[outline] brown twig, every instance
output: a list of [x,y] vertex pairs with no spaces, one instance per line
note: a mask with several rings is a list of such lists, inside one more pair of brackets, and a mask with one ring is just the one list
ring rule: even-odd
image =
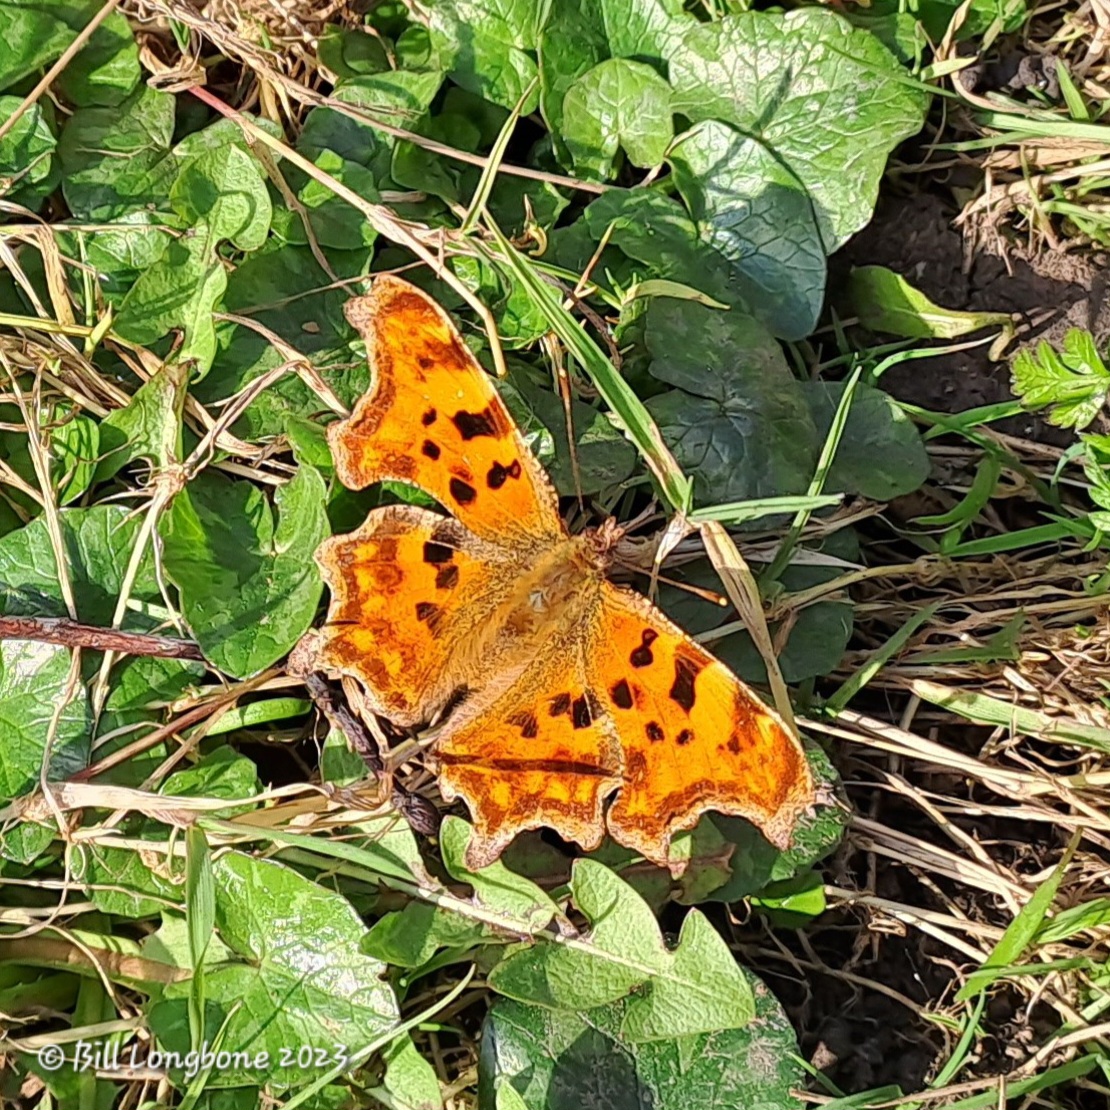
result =
[[193,642],[165,636],[128,632],[84,624],[65,618],[2,616],[0,620],[0,640],[28,640],[56,644],[72,648],[85,648],[131,655],[186,659],[204,661],[199,647]]

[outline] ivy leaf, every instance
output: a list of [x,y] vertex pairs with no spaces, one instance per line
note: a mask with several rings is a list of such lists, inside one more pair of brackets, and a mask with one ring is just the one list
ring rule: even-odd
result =
[[811,200],[798,179],[759,141],[715,120],[701,124],[680,138],[670,157],[678,186],[697,225],[701,238],[727,259],[740,278],[747,303],[764,308],[764,318],[776,335],[797,340],[810,334],[816,326],[824,298],[826,259]]
[[[453,79],[462,87],[506,108],[514,108],[537,75],[536,65],[530,54],[535,49],[546,6],[530,0],[441,0],[428,8],[428,24],[434,48],[451,59],[450,72]],[[534,91],[523,104],[522,115],[535,111],[538,101]]]
[[177,357],[195,360],[203,374],[209,369],[217,351],[212,311],[227,287],[227,275],[216,248],[227,240],[244,251],[260,248],[266,240],[273,211],[261,168],[242,148],[231,142],[203,152],[183,167],[170,192],[171,205],[192,230],[168,245],[163,256],[137,280],[122,302],[116,328],[120,335],[138,344],[151,344],[174,326],[183,326],[187,337]]
[[[232,1053],[268,1053],[267,1080],[280,1091],[318,1079],[316,1052],[334,1054],[339,1046],[350,1056],[389,1031],[399,1022],[396,997],[381,977],[386,965],[360,953],[359,946],[367,931],[346,899],[279,863],[230,852],[213,863],[217,931],[227,950],[219,961],[206,964],[207,1040],[222,1032],[221,1047]],[[186,998],[192,986],[188,981],[171,985],[148,1011],[148,1021],[160,1044],[170,1051],[188,1052],[190,1043]],[[258,1079],[258,1073],[234,1068],[212,1074],[208,1084],[215,1087],[237,1086]]]
[[[20,118],[0,141],[0,179],[7,183],[4,193],[6,201],[35,210],[47,196],[54,191],[61,179],[55,154],[57,140],[42,106],[37,103],[27,108]],[[5,96],[0,98],[0,122],[7,122],[22,103],[22,98]]]
[[617,152],[620,147],[633,165],[648,169],[661,163],[673,134],[670,85],[649,66],[625,59],[609,59],[592,68],[571,86],[564,98],[562,136],[571,154],[576,169],[602,179],[610,175]]
[[827,10],[803,9],[784,14],[740,12],[710,23],[690,22],[680,43],[668,53],[669,75],[675,94],[674,109],[695,121],[719,119],[756,138],[803,184],[811,197],[825,252],[830,254],[870,219],[887,156],[897,143],[921,128],[928,97],[905,81],[896,60],[871,33],[854,29],[847,20]]
[[156,469],[162,469],[181,458],[182,417],[188,374],[185,364],[177,361],[165,364],[137,390],[127,405],[110,413],[99,425],[101,454],[96,470],[95,480],[102,481],[112,477],[123,467],[136,458],[147,458]]
[[1026,348],[1015,357],[1012,367],[1013,389],[1029,409],[1049,408],[1048,420],[1059,427],[1084,428],[1096,418],[1110,396],[1110,373],[1102,359],[1090,332],[1072,328],[1065,336],[1063,350],[1059,353],[1044,339],[1039,343],[1035,354]]
[[479,1101],[486,1107],[508,1087],[520,1102],[500,1101],[497,1106],[576,1107],[585,1110],[678,1110],[734,1110],[739,1107],[763,1110],[801,1110],[802,1104],[791,1092],[805,1085],[805,1075],[798,1061],[796,1040],[788,1018],[766,987],[747,972],[740,972],[754,1000],[754,1018],[745,1027],[636,1044],[622,1033],[631,1001],[618,1002],[584,1012],[554,1011],[511,1001],[497,1001],[483,1025],[479,1066]]
[[[99,505],[84,509],[65,509],[59,514],[66,565],[80,621],[109,627],[136,537],[142,521],[121,505]],[[46,519],[40,517],[0,539],[0,612],[9,615],[67,617]],[[132,590],[133,598],[150,601],[160,596],[151,557],[142,559]],[[150,627],[150,618],[129,612],[122,627],[142,631]]]
[[58,57],[75,37],[64,19],[60,10],[51,11],[47,5],[31,7],[16,0],[3,0],[0,4],[0,89],[6,89]]
[[589,933],[577,947],[543,940],[506,956],[490,973],[489,984],[500,993],[520,1001],[559,1010],[583,1011],[628,998],[621,1022],[621,1036],[632,1043],[740,1027],[748,1023],[754,1012],[750,986],[723,941],[697,909],[687,914],[674,952],[666,949],[652,911],[639,895],[607,868],[586,858],[574,862],[570,887],[574,903],[590,923]]
[[664,71],[662,61],[669,43],[677,41],[692,19],[684,12],[681,0],[558,0],[552,6],[538,41],[541,84],[541,107],[557,147],[565,130],[564,112],[565,96],[575,82],[600,62],[610,59],[631,59],[652,63],[661,75]]
[[704,505],[805,492],[811,479],[818,455],[817,433],[800,388],[790,372],[778,344],[757,321],[737,310],[719,311],[690,300],[662,297],[651,300],[645,326],[645,343],[652,356],[648,372],[677,389],[649,399],[646,404],[684,472],[694,478],[698,503]]
[[81,108],[73,114],[62,131],[57,149],[63,175],[62,191],[73,215],[81,219],[104,221],[125,217],[137,208],[149,206],[153,209],[164,207],[166,194],[178,167],[167,159],[174,127],[174,97],[142,84],[118,106]]
[[[138,48],[127,19],[118,12],[112,12],[95,30],[87,43],[59,75],[57,86],[67,100],[77,107],[118,105],[137,87],[142,75]],[[69,25],[74,35],[84,28],[100,6],[95,0],[91,3],[74,3],[70,0],[55,0],[55,6]]]
[[[851,408],[825,483],[825,491],[857,494],[875,500],[889,500],[917,490],[929,476],[931,465],[921,436],[914,424],[893,398],[878,389],[859,382],[853,397]],[[799,383],[822,440],[830,428],[844,389],[844,383],[812,382]]]
[[217,243],[227,240],[243,251],[255,250],[263,245],[269,231],[272,208],[265,177],[257,160],[235,142],[229,142],[200,154],[182,167],[170,191],[170,204],[187,224],[206,227],[211,238],[213,251]]
[[[68,690],[71,652],[65,647],[38,642],[0,639],[0,734],[5,738],[0,748],[0,803],[6,803],[38,788],[48,745],[50,753],[49,779],[64,780],[88,764],[92,717],[83,683],[78,682],[75,690]],[[0,855],[21,862],[31,862],[53,839],[52,827],[21,821],[0,835]]]
[[320,474],[311,467],[301,466],[296,475],[273,495],[278,521],[260,489],[249,481],[232,482],[205,471],[178,495],[160,523],[166,571],[180,592],[182,611],[207,659],[227,674],[240,678],[256,674],[285,655],[312,623],[323,586],[311,556],[328,533],[325,510],[326,490]]

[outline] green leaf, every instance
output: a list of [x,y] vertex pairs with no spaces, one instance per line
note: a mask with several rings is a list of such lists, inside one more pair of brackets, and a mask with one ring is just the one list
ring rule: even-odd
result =
[[[576,491],[563,402],[551,391],[522,374],[513,377],[511,382],[499,383],[498,389],[521,429],[532,450],[543,463],[560,494],[572,497]],[[634,472],[637,462],[636,450],[601,410],[575,399],[570,407],[581,492],[587,495],[596,494],[620,484]]]
[[93,476],[99,454],[99,427],[93,419],[79,412],[65,412],[59,408],[56,412],[57,423],[52,428],[50,434],[50,447],[55,460],[56,471],[53,477],[58,484],[59,504],[66,505],[82,496],[88,488]]
[[121,468],[137,458],[147,458],[158,471],[181,459],[182,417],[188,374],[185,364],[177,361],[166,363],[145,383],[138,389],[126,406],[110,413],[100,424],[101,456],[96,469],[96,481],[103,481],[115,475]]
[[[3,184],[4,200],[36,210],[44,199],[52,193],[60,181],[60,174],[55,155],[57,140],[42,106],[37,103],[30,106],[0,141],[0,180]],[[22,103],[22,98],[5,96],[0,98],[0,123],[7,122]]]
[[[77,107],[118,105],[137,87],[142,75],[138,48],[126,18],[118,12],[112,12],[99,26],[85,45],[59,75],[57,86],[67,100]],[[98,0],[88,3],[73,3],[69,0],[56,0],[54,5],[75,33],[83,29],[101,6]]]
[[[350,1056],[399,1023],[396,998],[381,978],[386,966],[361,954],[358,948],[367,931],[346,899],[278,863],[230,852],[213,864],[217,928],[232,957],[206,966],[207,1038],[210,1043],[225,1021],[222,1048],[232,1052],[269,1052],[270,1067],[265,1077],[279,1091],[319,1079],[320,1068],[313,1066],[315,1050],[334,1054],[339,1046]],[[148,1009],[148,1021],[160,1044],[171,1051],[187,1051],[190,1046],[185,1001],[189,983],[167,986],[164,999]],[[251,1071],[231,1070],[212,1074],[210,1086],[237,1086],[259,1078]],[[306,1062],[297,1063],[297,1050],[303,1046],[313,1050]],[[282,1049],[292,1049],[292,1061],[284,1062]]]
[[661,297],[652,299],[647,312],[644,334],[651,361],[648,368],[653,377],[679,388],[647,400],[647,406],[684,472],[694,478],[697,503],[705,505],[800,493],[807,489],[818,453],[817,433],[801,389],[789,370],[778,344],[758,322],[738,309],[720,311],[689,300]]
[[317,44],[318,61],[340,79],[383,72],[391,68],[389,59],[381,39],[362,29],[327,26]]
[[137,207],[164,207],[167,191],[178,167],[165,157],[169,150],[174,126],[174,97],[142,84],[118,106],[81,108],[73,114],[62,131],[57,150],[63,175],[63,194],[75,218],[104,221],[125,217]]
[[862,325],[870,330],[908,338],[955,338],[987,327],[998,326],[1012,328],[1011,314],[1000,312],[963,312],[946,309],[936,305],[900,275],[882,266],[853,267],[848,284],[848,298]]
[[779,337],[802,338],[814,330],[824,298],[826,267],[825,254],[810,198],[796,176],[762,143],[718,121],[708,121],[679,138],[670,157],[677,184],[698,227],[700,237],[731,263],[744,297]]
[[[475,903],[497,915],[505,927],[512,925],[522,934],[543,930],[559,909],[545,892],[529,880],[512,872],[500,860],[474,873],[465,867],[465,853],[472,831],[470,826],[460,818],[448,816],[441,827],[440,840],[444,863],[452,877],[473,887]],[[371,928],[364,949],[391,964],[416,968],[427,964],[439,948],[468,949],[490,939],[503,940],[504,932],[493,933],[484,927],[432,903],[414,900],[402,910],[384,915]]]
[[[0,801],[7,802],[37,789],[49,743],[50,759],[48,778],[62,781],[85,766],[88,760],[92,718],[84,687],[80,680],[67,700],[71,653],[66,648],[34,641],[0,640],[0,734],[5,738],[0,748]],[[28,863],[52,840],[53,830],[49,827],[20,822],[0,836],[0,855]]]
[[1012,365],[1012,386],[1026,407],[1033,409],[1049,408],[1048,421],[1058,426],[1082,429],[1096,419],[1110,396],[1110,372],[1101,357],[1090,333],[1080,329],[1070,329],[1065,336],[1063,350],[1058,352],[1044,340],[1039,343],[1035,354],[1028,349],[1022,350],[1015,358]]
[[[306,178],[297,195],[308,217],[308,222],[319,246],[339,250],[361,250],[371,247],[377,238],[377,232],[354,207],[336,195],[331,189],[313,178]],[[330,150],[322,150],[315,159],[315,165],[368,201],[378,202],[379,196],[374,174],[357,162],[349,161]],[[284,207],[274,211],[274,230],[286,243],[303,244],[309,241],[302,216]]]
[[324,481],[312,467],[302,466],[292,480],[279,488],[273,497],[278,521],[261,490],[250,482],[231,482],[206,471],[182,491],[160,523],[166,571],[180,592],[183,613],[207,659],[227,674],[241,678],[257,673],[286,654],[311,624],[323,587],[312,556],[327,533]]
[[31,6],[20,0],[1,0],[0,5],[0,89],[6,89],[58,57],[75,37],[64,18],[59,6],[44,4]]
[[368,1091],[392,1110],[441,1110],[443,1103],[438,1077],[435,1068],[417,1050],[410,1036],[406,1034],[393,1041],[383,1054],[386,1067],[381,1088]]
[[810,195],[826,253],[831,253],[870,219],[888,155],[898,142],[921,129],[927,102],[926,94],[909,82],[891,54],[870,33],[856,30],[839,15],[826,10],[804,9],[787,13],[739,12],[710,23],[689,23],[680,43],[668,50],[669,77],[675,90],[675,110],[695,121],[718,119],[756,137],[803,185]]
[[554,0],[539,39],[539,59],[541,83],[541,107],[557,147],[565,128],[563,113],[566,94],[577,79],[608,58],[631,59],[652,64],[661,73],[667,44],[678,39],[691,18],[683,12],[682,0]]
[[233,142],[204,152],[184,164],[169,193],[170,204],[188,225],[207,228],[213,250],[222,241],[229,240],[242,251],[256,250],[265,242],[269,229],[272,210],[264,173],[256,158]]
[[631,164],[649,169],[662,162],[673,133],[670,86],[650,66],[624,59],[609,59],[592,68],[570,87],[564,99],[562,135],[578,171],[603,179],[611,174],[618,149],[623,149]]
[[743,1028],[642,1043],[630,1042],[621,1031],[630,1002],[620,1002],[585,1012],[555,1011],[508,1001],[497,1001],[483,1025],[479,1066],[479,1105],[493,1108],[498,1086],[509,1085],[530,1110],[552,1107],[586,1110],[661,1110],[737,1110],[801,1110],[802,1104],[791,1092],[806,1085],[794,1033],[784,1012],[765,986],[747,972],[742,973],[755,1000],[754,1019]]
[[476,872],[465,866],[466,851],[472,834],[472,827],[460,818],[448,815],[444,820],[438,837],[445,867],[456,880],[468,883],[473,887],[476,902],[496,912],[520,922],[522,931],[533,933],[545,928],[558,912],[558,907],[544,891],[533,882],[512,872],[499,860]]
[[[583,219],[593,241],[590,249],[608,233],[610,244],[649,269],[640,276],[677,282],[757,317],[772,332],[785,338],[800,338],[809,333],[810,325],[785,313],[778,297],[773,297],[747,272],[721,252],[720,246],[736,247],[735,240],[710,241],[678,202],[655,192],[613,189],[586,208]],[[811,294],[794,291],[795,303],[808,303]],[[752,261],[751,266],[765,267],[770,259]],[[718,235],[707,223],[705,231]],[[737,255],[744,267],[750,263]],[[715,193],[713,202],[716,206],[719,199]]]
[[174,327],[182,327],[187,338],[177,353],[179,360],[194,360],[203,374],[210,366],[217,350],[212,313],[226,287],[227,277],[223,265],[214,255],[214,243],[207,226],[201,225],[169,243],[160,259],[137,280],[123,300],[116,324],[117,334],[133,343],[144,345],[154,343]]
[[[94,625],[109,626],[141,521],[122,505],[100,505],[85,509],[65,509],[59,514],[65,561],[76,604],[78,620]],[[61,617],[67,615],[46,520],[41,517],[0,539],[0,611],[6,614]],[[131,593],[136,600],[151,601],[160,597],[152,559],[148,556],[142,560]],[[124,629],[147,630],[152,623],[151,619],[129,611],[123,625]]]
[[[884,392],[861,383],[857,387],[846,425],[825,484],[826,491],[853,493],[875,500],[889,500],[917,490],[929,476],[931,465],[921,436],[914,424],[894,400]],[[830,427],[845,384],[812,381],[800,384],[819,434],[823,438]]]
[[508,955],[490,972],[489,984],[500,993],[517,1000],[554,1009],[582,1011],[629,997],[621,1023],[622,1037],[636,1043],[747,1025],[754,1013],[750,987],[724,942],[696,909],[686,915],[675,951],[665,948],[655,917],[646,903],[609,869],[589,859],[578,859],[573,865],[571,888],[574,903],[591,924],[589,933],[575,945],[542,940]]
[[[537,75],[536,65],[529,52],[535,49],[547,5],[530,0],[441,0],[428,9],[428,24],[434,48],[451,57],[450,74],[460,86],[506,108],[514,108]],[[535,110],[539,100],[534,92],[523,105],[522,114],[526,115]]]

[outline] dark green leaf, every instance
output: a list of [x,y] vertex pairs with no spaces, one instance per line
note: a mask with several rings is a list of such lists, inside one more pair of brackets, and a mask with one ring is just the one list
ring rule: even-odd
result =
[[509,1082],[528,1108],[551,1110],[709,1110],[801,1110],[802,1104],[790,1091],[804,1086],[804,1074],[797,1060],[797,1044],[788,1018],[766,987],[744,971],[755,999],[755,1018],[743,1028],[639,1044],[632,1043],[620,1034],[629,1002],[620,1002],[583,1013],[547,1010],[505,1000],[495,1004],[483,1027],[479,1068],[479,1104],[482,1110],[494,1110],[497,1081]]
[[649,399],[647,406],[684,471],[694,479],[697,504],[706,505],[805,492],[813,473],[817,456],[817,434],[800,387],[791,374],[776,341],[754,320],[737,309],[720,311],[689,300],[654,298],[648,309],[644,340],[651,355],[650,374],[680,389]]
[[675,109],[695,121],[717,119],[733,125],[744,133],[758,136],[767,149],[801,181],[811,196],[825,251],[829,254],[870,219],[887,156],[896,144],[922,127],[927,95],[905,81],[896,60],[871,34],[853,29],[838,13],[809,8],[786,13],[740,12],[711,23],[689,23],[681,42],[668,53],[670,79],[675,91]]
[[160,523],[166,571],[181,593],[182,611],[207,659],[226,673],[238,678],[255,674],[284,656],[310,626],[323,586],[311,556],[327,534],[324,482],[316,470],[302,465],[294,478],[276,491],[272,510],[260,488],[246,481],[232,482],[206,471],[182,491]]
[[63,193],[73,214],[79,218],[100,221],[117,219],[140,207],[164,208],[167,194],[178,167],[165,158],[170,146],[174,123],[174,97],[142,84],[118,106],[82,108],[73,114],[62,131],[57,151],[63,172]]
[[[5,200],[35,210],[47,196],[54,191],[60,180],[55,151],[57,142],[46,113],[38,103],[30,106],[12,128],[0,141],[0,186]],[[20,97],[0,96],[0,123],[6,122],[23,102]]]
[[678,184],[703,240],[720,253],[740,276],[745,299],[779,337],[798,339],[811,334],[823,304],[826,269],[825,254],[810,198],[794,174],[762,143],[717,121],[707,121],[680,138],[670,157]]
[[[854,396],[846,425],[825,484],[825,491],[853,493],[876,500],[888,500],[917,490],[929,476],[930,462],[919,432],[906,414],[887,393],[860,383]],[[800,383],[820,436],[827,434],[843,390],[843,383],[813,382]]]

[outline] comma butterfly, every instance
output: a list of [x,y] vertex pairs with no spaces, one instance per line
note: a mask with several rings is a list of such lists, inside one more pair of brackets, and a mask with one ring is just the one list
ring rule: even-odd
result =
[[355,490],[386,479],[411,483],[434,497],[451,516],[404,504],[375,509],[356,532],[327,539],[316,555],[332,594],[327,624],[306,645],[317,669],[353,676],[365,690],[369,708],[401,726],[415,726],[447,711],[431,754],[445,799],[463,798],[474,818],[467,864],[476,869],[495,860],[518,831],[546,826],[592,850],[606,833],[655,863],[670,866],[670,839],[710,809],[750,819],[774,844],[785,847],[797,818],[814,800],[814,784],[799,742],[749,688],[641,595],[606,580],[613,529],[569,535],[559,514],[556,493],[486,375],[443,310],[425,293],[396,277],[378,276],[370,294],[348,302],[346,315],[366,341],[374,381],[349,418],[329,427],[329,440],[341,482]]

